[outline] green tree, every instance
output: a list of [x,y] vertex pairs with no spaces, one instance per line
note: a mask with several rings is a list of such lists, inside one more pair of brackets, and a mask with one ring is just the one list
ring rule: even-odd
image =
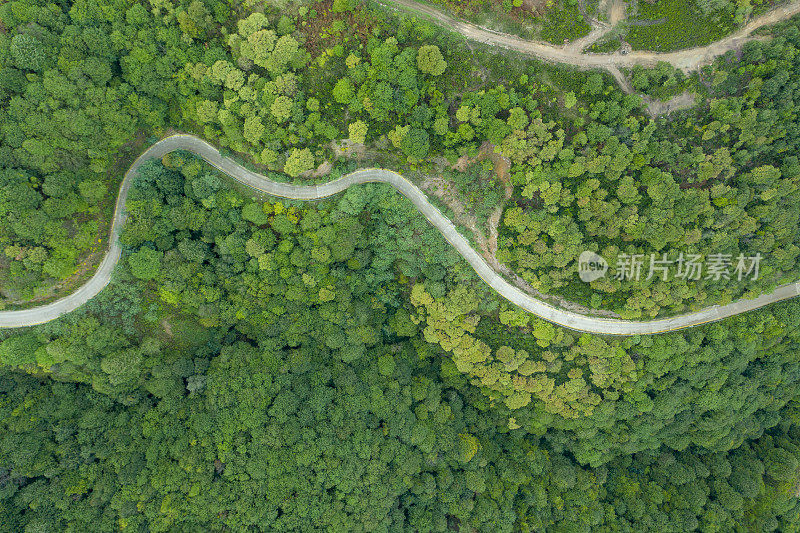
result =
[[429,134],[425,130],[418,128],[411,128],[406,136],[404,136],[401,143],[401,147],[406,154],[417,159],[422,159],[427,156],[429,149]]
[[250,143],[255,145],[259,144],[265,131],[265,127],[258,117],[246,117],[244,123],[243,133],[246,140]]
[[348,78],[343,78],[338,80],[333,89],[332,95],[336,102],[343,104],[349,104],[355,95],[352,81]]
[[359,144],[363,144],[365,141],[367,133],[367,124],[361,120],[357,120],[357,121],[350,124],[348,126],[349,137],[352,142]]
[[242,217],[256,225],[265,225],[268,221],[268,217],[260,203],[247,203],[242,210]]
[[294,148],[285,162],[284,168],[284,172],[290,176],[295,177],[314,168],[314,156],[308,148],[300,149]]
[[289,119],[292,110],[293,102],[288,96],[280,95],[275,100],[270,107],[270,111],[277,121],[279,123],[284,123]]
[[107,186],[100,180],[85,180],[78,184],[78,188],[81,195],[89,204],[93,205],[98,203],[107,195]]
[[144,280],[151,280],[159,277],[161,269],[161,261],[163,253],[152,248],[148,247],[142,247],[139,251],[132,253],[128,258],[128,262],[130,266],[132,274],[138,278]]
[[11,39],[10,48],[10,52],[16,66],[21,69],[39,72],[43,71],[52,61],[52,53],[50,47],[45,44],[39,37],[32,33],[22,33],[14,35]]
[[417,55],[417,65],[420,71],[434,76],[438,76],[442,74],[447,67],[447,63],[444,59],[437,45],[424,45],[419,48]]

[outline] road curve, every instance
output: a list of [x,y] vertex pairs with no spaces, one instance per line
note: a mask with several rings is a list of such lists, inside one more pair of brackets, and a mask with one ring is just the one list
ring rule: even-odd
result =
[[201,157],[210,164],[236,180],[269,195],[296,200],[314,200],[329,197],[358,184],[380,182],[389,184],[409,199],[416,207],[440,232],[486,283],[507,300],[544,319],[567,328],[588,333],[621,335],[652,334],[677,330],[725,318],[800,295],[800,282],[781,286],[772,293],[750,300],[742,300],[723,306],[714,306],[674,317],[650,321],[632,321],[587,316],[557,308],[525,293],[506,281],[488,265],[482,257],[457,230],[453,223],[440,212],[420,189],[401,175],[392,171],[381,169],[366,169],[355,171],[331,182],[308,186],[274,182],[262,175],[253,172],[220,154],[219,150],[201,139],[190,135],[180,134],[165,138],[152,146],[137,158],[124,177],[117,200],[110,236],[110,248],[93,277],[84,285],[67,297],[46,305],[19,311],[0,311],[0,328],[12,328],[30,326],[53,320],[80,307],[109,284],[113,270],[122,255],[118,238],[126,217],[124,207],[132,181],[143,163],[176,150],[186,150]]
[[582,53],[572,45],[560,46],[524,39],[520,37],[488,29],[450,16],[428,5],[411,0],[377,0],[385,5],[393,5],[410,12],[425,15],[438,25],[461,34],[471,40],[516,51],[542,60],[573,65],[579,68],[630,68],[636,65],[651,67],[662,61],[688,72],[712,63],[714,59],[731,50],[737,49],[751,38],[750,34],[761,27],[779,22],[800,13],[800,0],[794,0],[752,20],[743,27],[725,38],[705,46],[671,52],[661,53],[649,51],[634,51],[628,54],[615,53],[609,54]]

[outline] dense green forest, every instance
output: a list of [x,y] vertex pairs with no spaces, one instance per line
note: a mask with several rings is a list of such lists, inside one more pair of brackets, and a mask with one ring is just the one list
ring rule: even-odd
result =
[[[475,276],[455,261],[448,265],[445,241],[408,205],[390,200],[384,186],[351,190],[340,199],[313,206],[260,202],[225,187],[222,178],[190,156],[177,154],[144,169],[129,200],[131,218],[122,239],[130,250],[113,286],[84,308],[58,321],[7,337],[0,345],[3,374],[3,513],[8,528],[185,530],[259,527],[271,530],[443,530],[469,525],[483,531],[566,529],[731,530],[735,525],[789,530],[800,518],[796,492],[800,450],[793,423],[798,416],[797,303],[782,305],[682,335],[627,340],[571,335],[542,323],[528,329],[503,325],[514,312],[491,298],[462,290]],[[496,401],[508,383],[521,388],[503,401]],[[514,346],[471,346],[501,340]],[[521,387],[536,385],[534,402]],[[461,340],[451,354],[445,350],[457,337]],[[418,257],[421,241],[430,255]],[[447,319],[435,313],[466,313]],[[411,284],[411,304],[403,296]]]
[[[253,13],[236,21],[234,12],[216,6],[221,28],[208,13],[197,22],[175,7],[170,15],[136,4],[103,12],[77,2],[65,13],[4,3],[0,16],[18,35],[2,34],[3,79],[2,140],[3,182],[0,212],[10,223],[2,226],[0,273],[6,306],[43,301],[78,284],[98,261],[119,169],[113,154],[135,153],[144,139],[137,132],[160,132],[180,126],[246,155],[257,165],[299,177],[337,156],[336,141],[378,146],[382,165],[436,172],[435,155],[451,159],[475,154],[486,141],[510,159],[514,194],[503,215],[498,256],[540,293],[561,293],[588,306],[612,310],[627,318],[645,317],[759,293],[796,278],[798,256],[798,165],[795,153],[792,80],[797,29],[790,25],[777,40],[748,43],[741,65],[723,60],[701,77],[709,85],[707,103],[680,120],[653,122],[641,112],[639,96],[622,94],[599,75],[557,71],[538,64],[477,54],[475,60],[452,36],[404,18],[395,27],[371,10],[322,15],[300,6],[297,17]],[[606,278],[587,286],[576,280],[577,255],[592,248],[613,262],[618,254],[718,254],[766,257],[758,279],[652,279],[635,281]],[[680,81],[668,73],[637,82],[641,88]],[[479,72],[463,66],[465,61],[482,61]],[[472,173],[461,173],[451,183],[470,182]]]
[[[575,333],[531,316],[496,296],[411,204],[386,185],[363,185],[323,202],[301,203],[260,197],[188,153],[176,152],[142,166],[128,198],[122,257],[111,286],[79,310],[48,324],[0,333],[0,531],[311,531],[799,531],[800,525],[800,303],[791,301],[675,334],[619,338]],[[623,94],[609,77],[545,65],[470,44],[421,22],[350,1],[310,4],[187,1],[81,0],[56,4],[26,0],[0,6],[0,308],[29,307],[70,292],[91,274],[102,256],[118,184],[133,158],[156,139],[175,130],[195,132],[276,181],[327,181],[367,164],[396,169],[419,183],[439,175],[476,216],[501,206],[497,258],[536,290],[630,317],[651,317],[758,294],[800,277],[799,105],[800,22],[792,20],[775,29],[773,40],[752,42],[687,80],[666,68],[632,73],[637,90],[693,85],[703,100],[691,110],[653,121],[644,111],[641,96]],[[759,279],[577,280],[577,255],[589,248],[612,262],[618,253],[763,255]],[[487,152],[508,158],[505,175],[488,163]]]

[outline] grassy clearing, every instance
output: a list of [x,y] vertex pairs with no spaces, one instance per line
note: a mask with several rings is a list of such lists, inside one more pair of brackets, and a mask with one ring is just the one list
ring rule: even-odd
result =
[[766,13],[770,11],[782,3],[780,0],[768,0],[760,2],[753,2],[752,10],[750,14],[750,19],[757,17]]
[[555,5],[547,11],[542,26],[540,35],[542,39],[557,44],[561,44],[565,39],[574,40],[588,34],[591,30],[590,26],[579,11],[577,0],[568,0],[567,2],[559,3]]
[[592,29],[578,8],[578,0],[532,0],[493,2],[486,0],[421,0],[452,16],[464,19],[487,28],[533,40],[541,40],[557,44],[563,44],[564,40],[573,40],[588,34]]
[[[731,15],[721,13],[716,15],[704,16],[691,0],[659,0],[653,4],[642,1],[638,2],[638,14],[631,19],[631,23],[626,40],[630,43],[633,49],[661,51],[669,51],[706,45],[722,38],[736,27]],[[646,25],[636,25],[637,20]]]
[[613,38],[611,39],[607,39],[595,42],[589,47],[585,49],[585,52],[602,54],[607,53],[611,53],[619,50],[621,46],[621,42],[619,38]]

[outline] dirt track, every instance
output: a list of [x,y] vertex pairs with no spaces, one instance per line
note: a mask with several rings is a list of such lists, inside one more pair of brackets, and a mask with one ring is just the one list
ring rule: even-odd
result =
[[[253,173],[221,155],[217,149],[197,137],[186,135],[174,135],[155,144],[137,159],[126,174],[120,189],[110,236],[110,247],[97,272],[87,283],[68,296],[50,304],[22,311],[0,311],[0,328],[24,327],[49,321],[80,307],[97,294],[110,282],[112,273],[121,255],[118,237],[126,217],[124,207],[130,184],[140,165],[146,161],[179,149],[191,151],[235,179],[263,192],[280,197],[309,200],[328,197],[360,183],[377,182],[388,183],[408,198],[475,270],[484,281],[501,295],[516,305],[547,320],[568,328],[592,333],[625,335],[638,334],[653,334],[682,329],[732,316],[800,295],[800,282],[783,285],[774,291],[751,300],[742,299],[723,306],[715,306],[670,318],[643,322],[594,317],[555,307],[522,291],[501,277],[456,229],[454,225],[433,206],[422,191],[399,174],[381,169],[365,169],[351,173],[335,181],[313,186],[300,186],[274,182],[263,176]],[[607,68],[625,90],[632,91],[630,84],[618,68],[637,65],[650,66],[660,61],[666,61],[683,70],[693,70],[711,62],[715,58],[742,45],[756,29],[782,20],[800,12],[800,0],[784,6],[756,19],[734,34],[708,46],[670,53],[636,52],[626,55],[617,53],[608,55],[584,54],[569,45],[558,47],[524,40],[508,35],[494,32],[457,20],[411,0],[391,0],[406,8],[426,13],[438,22],[474,40],[519,51],[541,59],[571,64],[581,68]],[[688,98],[682,95],[671,101],[657,104],[667,112],[687,104]],[[653,113],[652,104],[648,102],[648,110]],[[598,29],[591,37],[597,39]]]
[[747,23],[744,27],[727,37],[706,46],[666,53],[661,53],[646,51],[635,51],[625,55],[618,52],[610,54],[581,54],[581,49],[601,36],[612,25],[601,23],[596,23],[592,32],[580,40],[583,45],[580,49],[573,44],[557,46],[546,43],[526,40],[515,36],[490,30],[449,16],[430,6],[410,0],[381,0],[406,11],[425,15],[439,25],[461,34],[471,40],[516,51],[542,60],[573,65],[579,68],[629,68],[637,65],[652,67],[662,60],[686,72],[692,71],[709,64],[716,58],[732,50],[737,50],[746,42],[752,39],[751,34],[758,29],[781,21],[800,13],[800,0],[796,0],[773,10]]

